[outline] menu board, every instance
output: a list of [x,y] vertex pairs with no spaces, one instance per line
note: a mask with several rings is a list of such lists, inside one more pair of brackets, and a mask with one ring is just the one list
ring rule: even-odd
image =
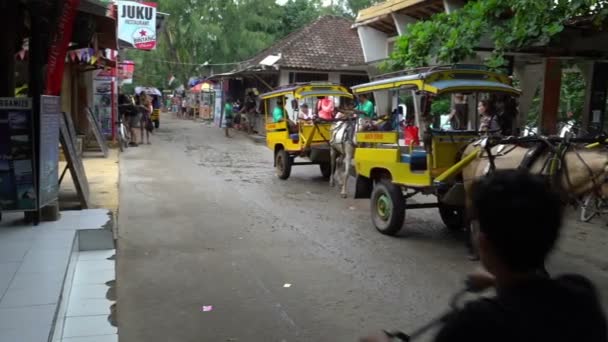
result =
[[56,96],[41,96],[41,108],[40,137],[39,141],[40,147],[40,154],[39,159],[40,167],[39,190],[39,206],[42,207],[58,198],[59,184],[58,178],[59,142],[59,126],[61,111],[61,104],[60,97]]
[[30,98],[0,98],[0,211],[28,211],[37,209],[37,196],[35,184],[34,141],[32,114],[32,102]]

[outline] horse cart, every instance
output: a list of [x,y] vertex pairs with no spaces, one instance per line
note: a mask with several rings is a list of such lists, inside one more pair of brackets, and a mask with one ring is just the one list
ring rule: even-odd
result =
[[[284,180],[288,179],[291,173],[292,166],[303,165],[319,165],[321,173],[326,178],[330,176],[330,154],[329,141],[332,122],[319,119],[312,112],[309,119],[301,119],[300,112],[300,107],[305,104],[312,111],[316,106],[317,98],[342,99],[353,99],[352,95],[347,88],[339,84],[310,82],[293,84],[276,89],[260,96],[264,102],[266,126],[266,141],[267,147],[274,152],[274,164],[278,178]],[[296,158],[301,158],[305,161],[296,161]]]
[[[475,118],[479,117],[473,106],[467,109],[469,122],[467,130],[432,129],[431,121],[435,121],[436,127],[444,127],[431,116],[431,106],[436,99],[458,94],[476,101],[491,94],[512,97],[519,96],[519,91],[511,86],[508,77],[474,66],[456,65],[412,70],[395,76],[380,77],[369,83],[358,85],[352,88],[354,94],[375,93],[376,98],[380,98],[388,92],[394,106],[406,96],[413,96],[416,109],[415,122],[421,126],[422,146],[418,146],[413,143],[406,145],[400,141],[398,132],[358,132],[356,136],[358,145],[354,158],[357,175],[356,198],[371,198],[371,219],[377,230],[386,235],[396,235],[403,227],[406,209],[429,208],[438,208],[440,216],[448,229],[456,230],[464,227],[464,192],[462,170],[477,157],[482,149],[481,143],[474,152],[463,157],[464,148],[480,138]],[[407,203],[417,194],[437,196],[437,200],[430,203]]]

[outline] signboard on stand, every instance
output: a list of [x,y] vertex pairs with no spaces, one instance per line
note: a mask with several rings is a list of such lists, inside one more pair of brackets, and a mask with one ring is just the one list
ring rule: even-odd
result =
[[32,102],[30,98],[0,98],[0,211],[32,211],[37,210],[37,204],[35,156],[35,148],[32,112]]
[[118,36],[120,48],[131,48],[143,50],[156,50],[156,10],[157,4],[152,2],[117,1],[118,13]]
[[40,126],[40,137],[39,141],[40,151],[39,161],[40,165],[39,190],[39,207],[41,208],[58,199],[59,183],[59,129],[59,125],[61,113],[61,101],[59,96],[41,96]]
[[93,112],[97,121],[99,122],[102,134],[108,138],[112,136],[112,102],[114,82],[113,81],[113,74],[111,70],[102,70],[94,77],[94,103]]

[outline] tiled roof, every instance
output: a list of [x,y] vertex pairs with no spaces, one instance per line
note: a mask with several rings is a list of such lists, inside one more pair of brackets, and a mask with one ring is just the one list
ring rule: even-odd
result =
[[346,19],[335,16],[324,16],[304,27],[288,35],[246,62],[247,67],[257,65],[269,55],[281,54],[281,59],[275,64],[283,68],[319,70],[339,70],[358,69],[365,63],[363,53],[357,31],[351,28],[353,23]]

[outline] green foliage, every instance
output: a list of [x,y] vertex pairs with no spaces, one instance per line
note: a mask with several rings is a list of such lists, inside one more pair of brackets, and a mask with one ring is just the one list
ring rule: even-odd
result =
[[282,30],[282,35],[286,35],[310,23],[320,17],[322,10],[322,5],[321,0],[288,0],[283,7],[284,12],[281,19],[282,25],[281,32]]
[[475,55],[475,48],[479,47],[482,39],[488,37],[495,49],[486,63],[490,68],[500,68],[506,65],[504,55],[507,50],[516,50],[535,44],[548,44],[562,31],[567,20],[575,17],[592,15],[596,24],[604,24],[608,14],[608,0],[554,0],[550,1],[528,0],[479,0],[469,2],[462,8],[448,15],[444,13],[434,15],[431,19],[408,25],[406,34],[398,39],[387,67],[393,69],[400,68],[426,66],[434,60],[439,63],[455,63]]
[[[242,61],[270,45],[281,33],[283,8],[273,0],[208,0],[204,1],[182,0],[159,0],[159,11],[171,14],[166,21],[166,32],[160,36],[157,51],[148,52],[131,50],[127,51],[127,57],[136,61],[134,83],[165,87],[169,76],[174,75],[177,80],[174,85],[186,84],[190,77],[203,75],[209,73],[211,69],[203,64],[222,64]],[[220,72],[234,67],[234,65],[213,66],[215,72]]]
[[170,14],[166,20],[166,31],[159,36],[157,50],[151,52],[131,50],[126,51],[125,57],[136,62],[134,81],[136,85],[154,86],[160,88],[168,88],[167,81],[172,74],[176,77],[173,88],[186,84],[191,76],[201,76],[230,70],[236,67],[234,63],[246,60],[286,35],[308,24],[323,15],[329,14],[352,17],[361,9],[381,1],[379,0],[334,0],[329,7],[322,7],[323,0],[288,0],[282,7],[274,0],[158,0],[158,11]]

